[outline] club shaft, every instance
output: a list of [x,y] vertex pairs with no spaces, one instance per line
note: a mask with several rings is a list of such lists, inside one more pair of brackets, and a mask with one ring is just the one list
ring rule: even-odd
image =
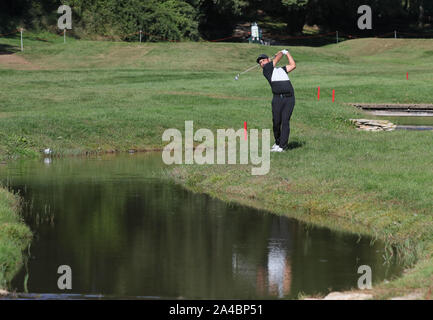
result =
[[258,67],[260,65],[257,64],[253,66],[240,73],[241,74],[243,74],[250,71],[251,70]]
[[[255,65],[238,74],[238,76],[248,72],[255,68],[256,68],[261,65],[257,64],[255,64]],[[278,53],[277,53],[270,59],[273,60]]]

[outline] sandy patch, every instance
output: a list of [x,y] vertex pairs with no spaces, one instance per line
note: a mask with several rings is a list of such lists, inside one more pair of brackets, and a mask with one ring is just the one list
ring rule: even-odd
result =
[[371,294],[355,292],[330,292],[326,297],[322,298],[307,298],[304,300],[369,300],[373,299],[373,295]]
[[5,290],[1,289],[0,290],[0,296],[5,296],[9,294],[9,292]]
[[16,54],[0,54],[0,67],[11,69],[26,70],[38,70],[41,68],[40,67],[31,63],[22,57]]
[[0,119],[3,118],[7,118],[11,116],[10,113],[2,112],[0,112]]

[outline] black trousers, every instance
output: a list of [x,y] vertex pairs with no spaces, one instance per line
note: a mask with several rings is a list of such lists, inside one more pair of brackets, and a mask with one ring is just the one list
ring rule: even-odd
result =
[[272,101],[273,127],[274,136],[275,140],[275,144],[279,145],[284,150],[288,149],[288,143],[290,132],[290,120],[295,104],[295,96],[293,95],[289,97],[282,97],[279,95],[274,95]]

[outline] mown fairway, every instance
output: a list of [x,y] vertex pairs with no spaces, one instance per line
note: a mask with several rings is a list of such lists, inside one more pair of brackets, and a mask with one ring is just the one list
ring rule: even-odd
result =
[[[288,47],[297,63],[297,68],[290,76],[296,92],[296,105],[291,123],[292,131],[290,139],[293,149],[284,154],[271,154],[271,172],[265,176],[251,176],[248,166],[185,166],[172,168],[169,174],[192,190],[209,193],[226,200],[232,200],[335,228],[376,235],[398,245],[408,262],[419,261],[413,273],[378,289],[376,295],[402,294],[415,288],[428,289],[433,279],[433,262],[430,256],[433,240],[433,163],[432,132],[399,131],[379,133],[355,131],[348,118],[369,118],[345,103],[352,102],[389,103],[431,103],[433,99],[433,40],[363,39],[318,48]],[[22,156],[38,156],[42,149],[50,147],[58,155],[80,154],[97,151],[163,148],[162,134],[166,128],[178,128],[183,132],[184,120],[194,120],[194,129],[242,128],[245,120],[250,128],[271,128],[270,87],[258,69],[240,77],[239,81],[234,80],[235,75],[255,63],[255,58],[262,52],[272,55],[283,48],[241,44],[211,43],[118,43],[69,40],[65,45],[56,35],[33,35],[25,41],[25,53],[18,53],[27,63],[15,64],[4,62],[0,65],[0,158],[5,160]],[[13,50],[19,43],[18,38],[0,38],[2,49]],[[331,102],[331,90],[336,89],[336,103]],[[321,101],[317,102],[317,88],[321,85]]]

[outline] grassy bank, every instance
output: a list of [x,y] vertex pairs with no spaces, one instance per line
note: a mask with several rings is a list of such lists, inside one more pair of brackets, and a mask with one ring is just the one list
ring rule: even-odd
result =
[[[367,117],[346,104],[352,102],[377,103],[430,103],[433,99],[431,84],[433,77],[433,40],[362,39],[318,48],[302,47],[290,48],[298,67],[291,76],[296,92],[297,103],[292,119],[291,150],[287,153],[271,155],[271,170],[267,176],[252,176],[249,166],[182,166],[170,168],[170,175],[193,191],[204,192],[228,201],[234,201],[332,228],[376,236],[398,246],[400,255],[408,265],[416,263],[409,273],[399,279],[375,287],[375,296],[382,298],[418,290],[427,296],[433,279],[433,261],[430,255],[433,248],[433,205],[432,132],[399,131],[378,133],[356,131],[347,119]],[[67,44],[62,44],[62,38],[46,34],[30,36],[25,42],[25,52],[16,55],[20,60],[0,62],[1,85],[0,98],[0,158],[6,160],[22,156],[39,156],[41,149],[51,148],[55,155],[83,154],[87,152],[155,148],[164,147],[160,137],[166,128],[178,128],[182,131],[185,120],[193,120],[195,129],[241,128],[246,120],[250,129],[271,128],[270,91],[266,81],[257,70],[244,75],[236,82],[234,76],[254,63],[258,53],[273,54],[282,48],[240,44],[206,43],[117,43],[68,40]],[[17,38],[1,38],[0,44],[12,52],[19,43]],[[321,101],[316,101],[317,86],[321,86]],[[331,90],[336,89],[336,103],[331,102]],[[411,77],[406,81],[406,71]]]
[[19,207],[19,200],[18,196],[12,194],[0,187],[0,289],[6,288],[8,283],[22,266],[23,262],[22,251],[27,248],[31,240],[31,233],[28,227],[23,223],[18,215]]

